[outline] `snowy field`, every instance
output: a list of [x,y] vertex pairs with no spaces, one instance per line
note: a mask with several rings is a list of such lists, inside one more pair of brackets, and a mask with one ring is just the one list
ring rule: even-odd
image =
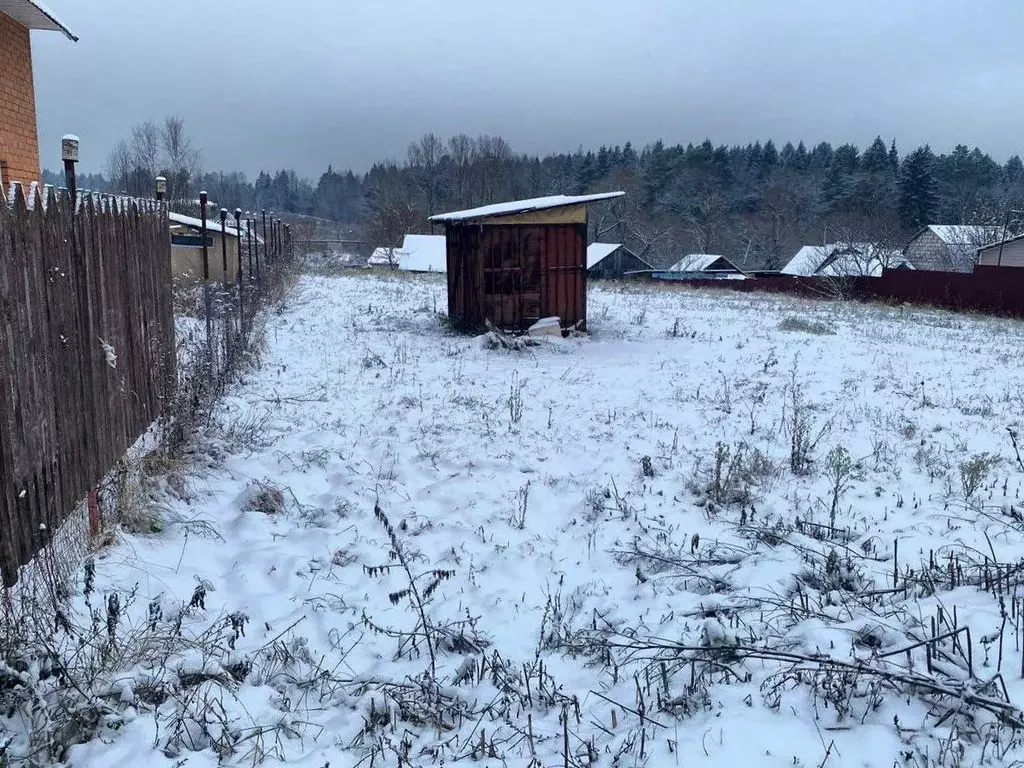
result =
[[[146,655],[114,680],[124,722],[69,753],[81,768],[282,764],[305,768],[474,764],[494,766],[1007,766],[1024,759],[1018,710],[1005,702],[1024,702],[1021,602],[1016,595],[1024,549],[1020,464],[1010,439],[1024,415],[1024,325],[937,312],[646,287],[591,286],[590,334],[510,352],[444,330],[445,283],[434,278],[306,277],[269,324],[264,363],[230,391],[206,434],[201,461],[165,486],[173,524],[156,535],[124,535],[97,559],[90,603],[107,616],[112,591],[136,592],[119,606],[122,626],[173,626],[184,641],[170,658]],[[172,694],[152,695],[158,677]]]

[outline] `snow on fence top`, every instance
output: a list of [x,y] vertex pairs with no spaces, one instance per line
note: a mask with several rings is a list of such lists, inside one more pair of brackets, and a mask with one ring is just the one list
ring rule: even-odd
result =
[[434,215],[428,219],[434,222],[455,222],[468,221],[483,218],[513,215],[541,210],[582,204],[621,197],[626,193],[621,191],[604,193],[574,196],[558,195],[489,205],[466,210]]
[[39,0],[0,0],[0,14],[5,14],[29,29],[56,31],[62,32],[71,40],[77,42],[78,38],[73,32],[58,19],[54,13]]

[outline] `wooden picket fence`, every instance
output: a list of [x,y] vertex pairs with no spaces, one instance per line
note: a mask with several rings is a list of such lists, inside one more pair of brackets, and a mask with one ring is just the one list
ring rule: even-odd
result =
[[0,577],[7,588],[17,582],[20,568],[28,563],[111,468],[158,417],[174,384],[175,348],[169,232],[164,204],[85,194],[73,201],[65,191],[31,189],[28,200],[19,186],[6,198],[0,190]]

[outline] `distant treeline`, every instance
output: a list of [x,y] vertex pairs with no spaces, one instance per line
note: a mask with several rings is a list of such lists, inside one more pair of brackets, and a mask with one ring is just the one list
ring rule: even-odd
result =
[[[896,145],[877,138],[866,148],[822,142],[809,149],[803,142],[778,147],[771,141],[738,146],[695,144],[667,146],[661,140],[637,150],[630,144],[540,157],[516,153],[503,138],[491,136],[441,138],[428,133],[409,147],[404,162],[382,161],[363,174],[327,169],[314,184],[290,170],[261,171],[253,183],[241,172],[198,173],[179,185],[191,194],[202,188],[220,205],[313,215],[358,225],[367,241],[381,245],[396,244],[405,232],[430,231],[425,218],[431,213],[526,197],[621,189],[629,194],[619,202],[592,211],[591,238],[625,243],[650,261],[663,263],[687,252],[728,254],[750,265],[779,266],[802,244],[844,240],[901,243],[918,227],[932,223],[1002,223],[1006,211],[1019,207],[1024,193],[1024,164],[1017,155],[1001,165],[979,149],[959,145],[950,153],[936,155],[927,145],[901,155]],[[116,191],[101,175],[84,175],[79,187]],[[63,183],[59,174],[46,173],[47,183]]]

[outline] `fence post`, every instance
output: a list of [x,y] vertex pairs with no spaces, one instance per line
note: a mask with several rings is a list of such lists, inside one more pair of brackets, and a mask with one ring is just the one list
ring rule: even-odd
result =
[[236,207],[234,214],[237,248],[236,252],[237,274],[237,286],[239,309],[239,334],[240,338],[245,334],[245,308],[243,275],[242,252],[241,221],[241,209]]
[[62,149],[62,157],[65,174],[65,182],[70,194],[72,205],[72,215],[73,217],[77,198],[77,187],[75,166],[79,159],[79,139],[76,135],[70,134],[66,134],[62,139],[61,145]]
[[157,202],[161,202],[165,199],[167,184],[166,178],[163,176],[157,176],[155,179],[155,194]]
[[214,377],[213,339],[213,325],[212,316],[213,312],[210,280],[209,257],[207,238],[206,212],[208,197],[207,191],[201,191],[199,195],[202,246],[204,291],[204,304],[206,320],[207,352],[207,363],[209,380],[212,385]]
[[264,267],[268,269],[270,265],[269,252],[269,244],[267,226],[267,214],[266,209],[262,209],[262,216],[264,248]]
[[260,279],[259,246],[257,241],[253,249],[252,237],[252,233],[255,228],[256,224],[255,216],[249,220],[249,236],[251,268],[253,265],[253,252],[255,253],[255,257],[254,261],[256,281],[256,289],[258,293],[261,284]]
[[225,356],[225,370],[232,365],[231,320],[228,265],[226,221],[228,213],[226,208],[222,207],[219,212],[221,231],[222,266],[221,287],[221,303],[220,312],[223,329]]

